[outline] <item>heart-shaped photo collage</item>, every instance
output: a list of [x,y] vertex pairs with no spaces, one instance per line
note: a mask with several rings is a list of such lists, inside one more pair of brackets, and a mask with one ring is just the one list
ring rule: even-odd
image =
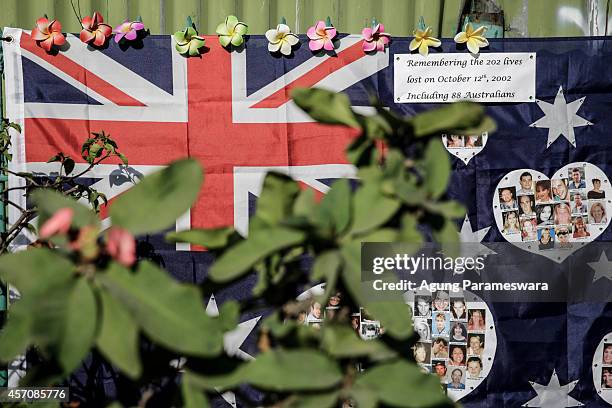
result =
[[567,165],[560,169],[550,178],[542,173],[529,169],[521,169],[512,171],[502,178],[495,190],[493,201],[493,208],[498,229],[506,240],[513,243],[522,243],[521,248],[544,254],[548,250],[573,250],[593,240],[605,230],[609,223],[609,205],[612,192],[608,177],[597,166],[584,162],[576,162]]

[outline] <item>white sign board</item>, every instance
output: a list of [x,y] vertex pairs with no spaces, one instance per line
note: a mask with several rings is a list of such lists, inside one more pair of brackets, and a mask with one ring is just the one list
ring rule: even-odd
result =
[[444,53],[440,54],[430,54],[426,57],[416,54],[394,54],[394,99],[396,103],[452,102],[460,100],[470,100],[480,102],[535,102],[536,53],[482,53],[476,57],[469,53]]

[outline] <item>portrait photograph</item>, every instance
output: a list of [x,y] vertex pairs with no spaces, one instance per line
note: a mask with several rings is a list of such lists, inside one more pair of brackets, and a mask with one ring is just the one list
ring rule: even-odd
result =
[[464,136],[464,147],[467,148],[475,148],[482,147],[483,145],[483,140],[481,135],[470,135],[468,136]]
[[466,366],[466,346],[458,344],[451,344],[449,347],[449,358],[448,367],[459,366]]
[[590,233],[588,230],[588,225],[586,222],[586,217],[582,216],[575,216],[572,219],[573,232],[571,236],[575,239],[579,239],[586,238],[590,237]]
[[605,191],[602,189],[601,180],[597,178],[593,178],[592,180],[591,178],[589,189],[587,193],[587,199],[604,199],[605,197]]
[[443,336],[448,337],[450,328],[450,312],[434,312],[432,316],[432,336]]
[[421,364],[430,364],[431,360],[431,344],[423,342],[417,342],[413,349],[413,353],[416,363]]
[[555,226],[555,240],[558,245],[558,247],[565,248],[571,247],[570,241],[570,237],[572,233],[572,225],[563,225],[561,226]]
[[414,330],[419,336],[421,341],[431,341],[431,328],[429,320],[420,318],[415,318],[414,323]]
[[517,195],[534,195],[533,182],[533,177],[531,173],[527,171],[524,172],[519,175]]
[[543,203],[548,203],[553,201],[551,191],[551,180],[540,180],[536,182],[535,189],[535,196],[536,204]]
[[435,292],[433,296],[432,305],[434,311],[448,311],[450,306],[450,297],[448,292],[440,290]]
[[535,195],[519,195],[518,199],[519,209],[519,215],[522,217],[530,217],[536,215],[535,210]]
[[553,205],[536,205],[536,216],[538,225],[548,225],[553,223]]
[[602,369],[601,388],[605,390],[612,390],[612,367],[603,367]]
[[608,222],[607,217],[606,204],[604,200],[589,200],[588,207],[588,224],[604,224]]
[[551,179],[551,185],[553,196],[553,201],[567,201],[569,197],[568,196],[569,191],[567,186],[568,180],[566,179]]
[[537,225],[536,216],[529,218],[523,218],[520,220],[521,230],[521,237],[523,242],[532,241],[537,241]]
[[445,135],[443,136],[445,143],[446,147],[450,149],[455,148],[463,148],[464,146],[464,137],[461,135]]
[[481,358],[476,356],[472,356],[467,358],[467,378],[472,380],[476,380],[482,378],[483,363]]
[[554,239],[555,237],[554,228],[548,227],[543,228],[538,228],[538,248],[541,250],[551,249],[554,248]]
[[457,321],[451,324],[450,335],[450,343],[456,342],[465,343],[467,340],[467,329],[465,324]]
[[464,369],[460,368],[450,368],[449,366],[448,372],[447,385],[447,389],[452,391],[453,390],[461,390],[465,389],[465,374]]
[[451,297],[451,314],[452,320],[459,320],[463,321],[467,320],[467,309],[464,298],[455,298]]
[[571,200],[570,205],[572,214],[587,214],[587,202],[582,192],[577,191],[571,193]]
[[571,215],[571,211],[569,206],[566,202],[562,202],[554,205],[553,210],[553,221],[555,225],[568,225],[572,223]]
[[516,194],[516,187],[504,187],[498,189],[498,193],[500,205],[500,210],[512,210],[517,209]]
[[602,358],[602,364],[605,365],[612,365],[612,343],[605,343],[604,346]]
[[432,359],[444,359],[448,358],[448,347],[449,343],[446,337],[435,337],[432,341],[431,351],[432,355]]
[[430,296],[418,295],[415,299],[415,309],[414,307],[416,317],[431,317],[431,303],[432,301]]
[[468,347],[467,356],[474,355],[481,357],[484,351],[485,343],[485,334],[472,334],[474,333],[468,335]]
[[503,225],[502,234],[519,234],[521,231],[520,221],[519,218],[518,211],[510,211],[502,213]]
[[576,167],[569,169],[568,173],[569,181],[569,190],[578,190],[586,188],[585,177],[585,172],[584,167]]
[[485,309],[468,309],[468,331],[482,331],[486,330],[486,316]]

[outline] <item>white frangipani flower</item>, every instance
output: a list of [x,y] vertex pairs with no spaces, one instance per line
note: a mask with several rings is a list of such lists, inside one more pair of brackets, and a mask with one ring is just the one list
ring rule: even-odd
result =
[[269,42],[268,49],[271,52],[279,52],[284,55],[289,56],[292,52],[292,47],[298,43],[299,39],[297,35],[292,33],[288,25],[284,24],[280,24],[274,29],[268,30],[265,35]]

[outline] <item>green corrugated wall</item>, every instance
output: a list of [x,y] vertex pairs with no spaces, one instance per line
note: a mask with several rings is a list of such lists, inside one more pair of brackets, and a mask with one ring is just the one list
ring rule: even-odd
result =
[[[316,20],[330,16],[334,24],[341,32],[360,33],[364,25],[374,17],[385,24],[387,31],[396,36],[410,36],[420,15],[424,15],[427,24],[433,27],[438,35],[449,37],[455,33],[464,0],[73,0],[76,6],[79,1],[82,15],[90,15],[93,10],[101,11],[110,25],[115,25],[127,18],[135,19],[139,14],[153,34],[172,33],[183,27],[186,15],[191,15],[201,32],[213,33],[216,26],[229,14],[235,14],[248,24],[252,34],[262,34],[269,28],[276,25],[283,15],[295,32],[302,33]],[[507,36],[520,37],[602,35],[606,32],[606,20],[609,0],[494,0],[505,11]],[[64,26],[64,31],[76,32],[81,29],[72,9],[70,0],[0,0],[0,26],[32,28],[37,17],[46,13],[50,17],[60,19]]]

